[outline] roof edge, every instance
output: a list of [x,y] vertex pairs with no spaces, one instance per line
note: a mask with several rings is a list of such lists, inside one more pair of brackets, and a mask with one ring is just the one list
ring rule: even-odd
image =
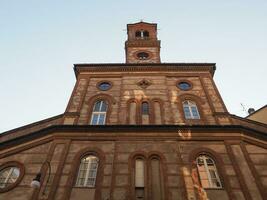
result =
[[[128,68],[129,70],[131,66],[133,70],[135,68],[140,70],[142,68],[137,68],[140,67],[149,67],[153,68],[154,67],[178,67],[209,67],[211,75],[214,76],[214,75],[216,68],[216,63],[80,63],[78,64],[74,64],[74,70],[76,78],[77,78],[79,70],[84,68],[98,68],[102,70],[104,70],[104,68],[112,69],[111,68],[117,69],[115,68],[118,67],[118,69],[127,69],[124,67],[130,67]],[[103,68],[99,68],[101,67],[105,67]]]
[[246,118],[250,117],[257,113],[261,110],[267,107],[267,104],[263,106],[252,113],[245,117]]
[[34,126],[38,126],[37,125],[51,121],[62,118],[64,115],[65,114],[61,114],[48,118],[38,121],[16,128],[0,133],[0,138],[9,134],[11,134],[15,132],[20,131],[24,129],[30,128]]

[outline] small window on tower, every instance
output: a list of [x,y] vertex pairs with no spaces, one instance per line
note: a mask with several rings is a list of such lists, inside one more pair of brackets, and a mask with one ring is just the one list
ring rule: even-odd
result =
[[136,31],[135,33],[135,37],[139,38],[140,36],[141,38],[141,31]]
[[144,60],[148,59],[149,55],[149,54],[145,52],[141,52],[137,54],[138,59],[140,60]]
[[149,32],[145,30],[146,31],[143,30],[139,31],[139,30],[135,32],[135,37],[139,39],[144,39],[149,37]]
[[149,36],[149,32],[148,31],[144,31],[143,34],[143,35],[144,38],[148,38]]

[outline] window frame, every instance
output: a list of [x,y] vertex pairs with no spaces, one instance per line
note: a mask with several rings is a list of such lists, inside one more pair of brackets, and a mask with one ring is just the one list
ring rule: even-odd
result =
[[[92,110],[91,115],[90,125],[105,125],[106,123],[107,114],[109,105],[107,100],[100,99],[95,101],[94,102]],[[96,106],[98,102],[100,102],[99,111],[94,111]],[[103,123],[100,124],[99,122],[101,114],[102,115],[104,115]],[[101,111],[102,106],[103,108],[103,103],[107,104],[106,105],[106,107],[105,111]],[[95,116],[97,116],[97,120],[96,124],[93,124],[93,121]]]
[[[182,103],[183,113],[184,111],[184,116],[185,120],[200,120],[201,118],[200,113],[198,109],[197,103],[195,101],[189,100],[184,100]],[[197,116],[195,118],[192,108],[195,109],[196,109]],[[189,112],[190,116],[187,115]],[[185,110],[188,109],[187,111]],[[187,105],[186,103],[187,101]]]
[[[83,188],[94,188],[96,187],[98,172],[99,171],[98,169],[100,165],[100,159],[97,155],[91,154],[85,154],[80,160],[80,162],[78,166],[77,176],[76,177],[74,187]],[[83,163],[84,165],[83,160],[90,157],[92,157],[97,159],[97,161],[95,162],[90,162],[90,160],[87,164],[87,166],[84,177],[82,177],[83,180],[84,178],[84,182],[83,184],[79,184],[79,179],[81,179],[81,176],[80,177],[81,171],[81,167]],[[89,183],[89,178],[94,180],[92,185],[87,185],[88,181]],[[98,164],[96,166],[96,169],[92,170],[92,163],[94,164]],[[90,176],[90,172],[94,171],[95,176]]]
[[[204,189],[223,189],[223,186],[222,181],[219,174],[218,169],[216,165],[216,163],[212,157],[204,153],[202,153],[198,155],[195,160],[198,174],[199,180],[199,181],[201,185]],[[203,179],[201,177],[199,167],[200,169],[198,159],[202,159],[205,171],[203,171],[207,174],[207,178],[209,185],[209,187],[204,187],[202,181]],[[207,160],[208,159],[210,159],[212,161],[213,171],[215,168],[214,175],[215,173],[215,178],[212,178],[210,172],[211,167],[208,167],[211,165],[208,165]],[[212,180],[216,180],[219,184],[221,186],[216,186],[214,187],[212,183]]]
[[[97,89],[101,91],[107,91],[111,89],[113,85],[112,82],[106,80],[102,80],[96,84]],[[106,84],[104,83],[109,84],[109,88],[107,89],[103,89],[99,88],[101,87],[101,84]]]
[[18,168],[19,170],[19,175],[14,183],[10,184],[7,186],[3,188],[0,188],[0,193],[3,193],[13,189],[14,188],[20,183],[23,178],[25,173],[25,169],[24,165],[16,161],[10,161],[5,163],[0,166],[0,171],[5,170],[7,168],[11,167]]
[[144,101],[142,102],[141,103],[141,115],[143,115],[147,116],[148,115],[149,117],[150,113],[150,107],[149,102],[145,101]]

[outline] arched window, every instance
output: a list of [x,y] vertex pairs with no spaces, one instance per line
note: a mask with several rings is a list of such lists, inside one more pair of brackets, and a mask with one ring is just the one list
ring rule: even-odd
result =
[[147,37],[149,37],[149,32],[145,30],[141,30],[140,32],[139,30],[135,32],[135,37],[139,39],[149,38]]
[[149,115],[149,104],[147,102],[143,102],[142,105],[142,115]]
[[141,52],[137,53],[137,56],[139,60],[145,60],[149,58],[149,54],[146,52]]
[[106,116],[108,105],[105,101],[101,100],[99,101],[97,101],[94,105],[91,118],[91,123],[89,124],[94,125],[104,125],[106,120]]
[[214,160],[210,157],[204,154],[199,156],[196,158],[197,168],[201,184],[203,188],[222,188],[222,186],[217,170]]
[[185,118],[186,119],[200,119],[200,117],[196,103],[192,101],[187,101],[189,100],[183,102],[183,107]]
[[136,199],[140,199],[141,200],[145,198],[145,183],[144,179],[145,173],[145,167],[144,160],[141,158],[137,158],[135,161],[135,195]]
[[141,31],[136,31],[135,33],[135,37],[139,38],[140,36],[141,38]]
[[141,116],[142,124],[149,124],[149,119],[150,121],[149,116],[149,106],[148,102],[142,102],[141,107]]
[[143,34],[143,35],[144,38],[148,38],[149,36],[149,32],[148,31],[144,31]]
[[97,174],[98,165],[99,161],[98,157],[97,157],[93,155],[88,155],[84,157],[81,160],[75,186],[80,187],[95,187],[96,178]]

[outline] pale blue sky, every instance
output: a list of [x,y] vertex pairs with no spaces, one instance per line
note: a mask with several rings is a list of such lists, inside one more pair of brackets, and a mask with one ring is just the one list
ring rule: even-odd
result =
[[187,0],[183,1],[175,0],[154,1],[150,0],[127,0],[107,1],[99,0],[62,1],[49,0],[43,1],[31,0],[0,0],[0,107],[1,111],[0,120],[0,132],[8,130],[63,113],[69,99],[75,80],[73,69],[73,63],[84,63],[125,62],[124,45],[126,38],[126,24],[137,22],[141,19],[148,22],[158,23],[158,36],[162,43],[161,54],[162,62],[217,62],[217,69],[214,78],[229,111],[234,114],[242,116],[246,115],[239,103],[245,104],[246,108],[253,107],[257,109],[267,104],[267,80],[266,76],[267,68],[267,0],[250,1],[246,0],[227,0],[223,1],[209,0]]

